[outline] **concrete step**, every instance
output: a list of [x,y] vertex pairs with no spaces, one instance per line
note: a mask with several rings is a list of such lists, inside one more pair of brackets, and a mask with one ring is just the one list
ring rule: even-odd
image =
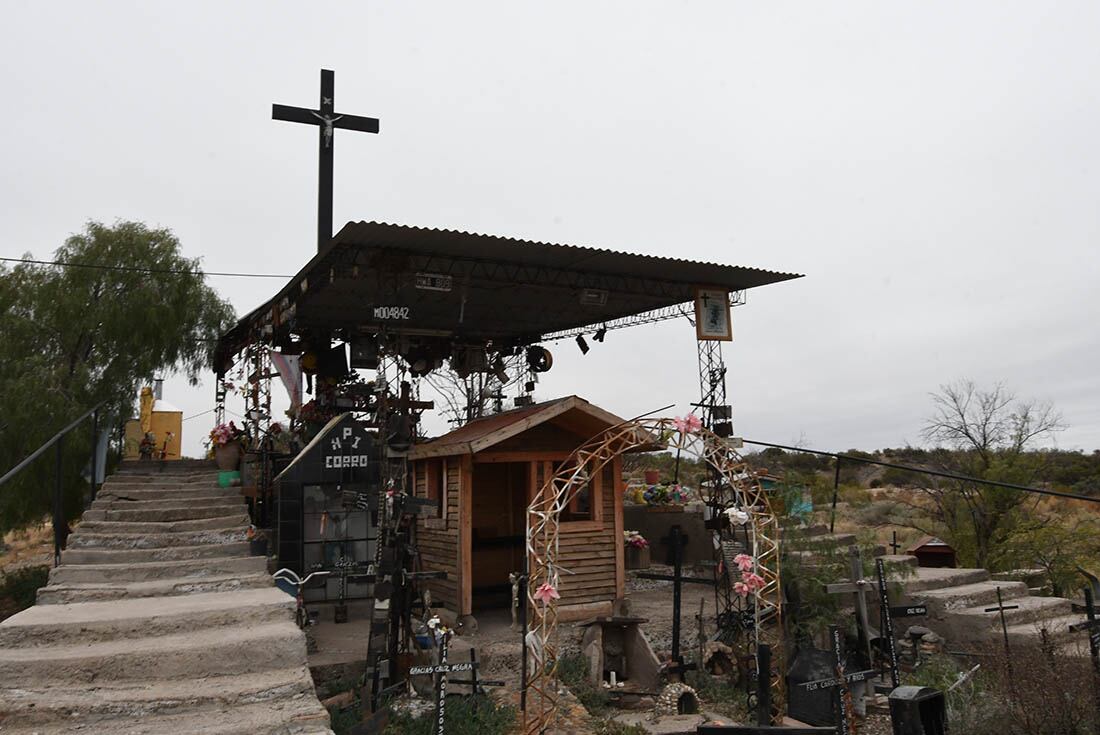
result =
[[[1038,622],[1069,615],[1072,610],[1070,599],[1047,597],[1033,597],[1025,596],[1006,601],[1006,606],[1016,606],[1003,612],[1007,626]],[[956,610],[952,614],[956,621],[962,623],[975,630],[988,629],[1000,630],[1000,615],[996,612],[984,612],[987,608],[996,606],[995,602],[991,605],[980,605],[962,610]]]
[[122,487],[115,487],[109,491],[99,490],[96,501],[146,500],[185,499],[189,500],[240,496],[239,488],[222,488],[214,486],[152,487],[144,486]]
[[132,486],[147,484],[180,485],[184,486],[199,483],[207,483],[216,484],[220,474],[216,472],[203,473],[171,474],[117,474],[107,478],[101,487]]
[[849,533],[839,533],[833,534],[825,533],[808,536],[796,536],[789,539],[790,543],[804,549],[809,549],[825,547],[836,547],[846,549],[847,547],[856,543],[856,535]]
[[166,522],[184,520],[194,520],[225,516],[240,512],[244,503],[243,499],[232,503],[189,505],[177,504],[171,507],[91,509],[85,512],[83,518],[88,521],[124,521],[147,522]]
[[878,555],[878,558],[882,558],[887,569],[894,568],[910,568],[915,570],[918,566],[918,559],[914,556],[903,554],[884,554]]
[[94,510],[110,510],[131,509],[136,510],[199,506],[244,505],[244,499],[237,488],[204,498],[185,498],[174,496],[140,499],[125,499],[113,497],[98,499],[89,507]]
[[[178,714],[201,715],[204,710],[263,704],[276,707],[303,697],[315,696],[313,681],[305,668],[269,670],[258,673],[190,679],[99,685],[61,689],[51,688],[0,688],[0,712],[6,713],[3,732],[8,734],[10,722],[42,732],[53,732],[50,727],[72,727],[75,720],[91,732],[110,732],[115,718],[128,718],[130,727],[137,727],[143,721],[160,716]],[[174,729],[161,729],[161,733],[178,732]]]
[[896,580],[902,585],[904,593],[919,598],[919,593],[928,590],[949,587],[955,587],[989,580],[990,574],[986,569],[956,568],[937,568],[917,567],[911,576]]
[[1000,588],[1003,600],[1012,600],[1026,596],[1028,591],[1026,585],[1018,582],[1003,582],[985,581],[970,584],[926,590],[919,593],[915,596],[928,604],[930,615],[937,616],[945,613],[963,610],[997,603],[997,589]]
[[270,584],[267,588],[222,592],[200,593],[135,600],[93,601],[59,605],[35,605],[0,622],[0,648],[36,649],[48,653],[59,646],[71,646],[128,639],[144,639],[159,635],[175,635],[229,626],[247,626],[292,621],[296,604],[294,598]]
[[[19,681],[22,686],[62,686],[107,682],[133,682],[163,679],[179,679],[239,674],[306,665],[305,635],[291,620],[270,623],[224,626],[169,635],[156,635],[63,645],[0,648],[0,682]],[[70,606],[59,605],[42,608],[59,610]],[[108,605],[114,603],[79,603],[87,605]]]
[[180,546],[145,549],[107,549],[69,548],[63,551],[61,557],[62,564],[119,564],[221,557],[242,556],[250,556],[250,544],[243,541],[238,543],[214,545]]
[[236,523],[229,527],[200,530],[157,533],[98,533],[78,528],[68,539],[67,546],[71,549],[97,548],[102,549],[147,549],[218,544],[227,544],[246,540],[246,528]]
[[120,521],[82,521],[76,528],[76,532],[103,533],[164,533],[205,530],[221,528],[240,527],[247,527],[251,521],[248,515],[242,508],[240,512],[219,517],[179,521],[155,522]]
[[143,562],[64,564],[51,570],[49,577],[49,585],[141,582],[168,579],[175,580],[198,581],[229,575],[266,572],[267,559],[259,556],[223,556],[196,559],[149,561]]
[[[1069,625],[1085,622],[1085,616],[1078,614],[1072,614],[1012,625],[1007,628],[1010,645],[1019,644],[1038,644],[1041,640],[1041,629],[1046,629],[1049,637],[1052,641],[1061,642],[1072,641],[1074,637],[1079,637],[1087,645],[1087,634],[1083,632],[1074,633],[1069,630]],[[1001,635],[1001,631],[997,628],[991,630],[990,635],[994,641]]]
[[216,463],[212,460],[200,459],[181,459],[168,461],[158,460],[127,460],[119,464],[113,476],[128,474],[171,474],[195,472],[208,472],[217,471]]
[[265,570],[246,574],[229,574],[198,577],[170,578],[139,582],[91,582],[47,585],[38,590],[36,601],[38,605],[67,604],[77,602],[103,601],[214,592],[226,592],[247,589],[255,589],[271,587],[273,583],[271,576]]

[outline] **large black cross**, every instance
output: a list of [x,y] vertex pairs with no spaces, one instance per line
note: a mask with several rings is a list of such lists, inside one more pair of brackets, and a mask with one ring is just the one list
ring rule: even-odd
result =
[[683,546],[687,541],[678,524],[670,527],[669,536],[661,540],[667,541],[673,563],[673,575],[642,572],[637,574],[638,577],[673,582],[672,652],[671,653],[672,665],[665,670],[671,673],[682,674],[683,671],[694,669],[695,665],[685,665],[680,654],[680,624],[682,584],[686,582],[715,586],[715,580],[708,578],[689,577],[682,574],[682,566]]
[[336,114],[334,110],[334,71],[321,69],[321,85],[319,109],[315,110],[276,104],[272,104],[272,119],[315,125],[319,127],[319,177],[318,200],[318,251],[332,238],[333,198],[333,167],[334,129],[339,128],[371,133],[379,133],[379,119],[343,114]]

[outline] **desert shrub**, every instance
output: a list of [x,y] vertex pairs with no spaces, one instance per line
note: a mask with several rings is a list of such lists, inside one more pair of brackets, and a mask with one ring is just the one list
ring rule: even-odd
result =
[[557,674],[559,681],[567,686],[572,693],[590,714],[600,714],[608,710],[610,706],[609,696],[603,689],[593,685],[589,678],[589,660],[580,653],[563,654],[558,660],[557,667]]
[[[993,644],[961,665],[948,656],[933,656],[916,670],[903,676],[903,684],[934,687],[946,692],[949,729],[953,732],[963,732],[969,735],[1004,735],[1008,733],[1027,733],[1031,735],[1083,735],[1100,732],[1100,719],[1096,706],[1096,676],[1087,657],[1042,649],[1038,646],[1013,646],[1010,658],[1002,647]],[[980,669],[952,689],[964,672],[980,662]]]
[[746,692],[742,688],[738,688],[729,676],[713,676],[701,670],[693,670],[685,673],[685,682],[692,687],[706,710],[725,715],[737,721],[747,721],[748,713]]
[[839,499],[856,508],[863,507],[871,503],[871,496],[868,489],[852,484],[842,484],[839,489]]
[[0,619],[7,617],[34,605],[37,590],[47,583],[50,566],[31,566],[21,568],[8,572],[0,572]]
[[899,516],[900,507],[897,502],[889,500],[878,500],[855,510],[854,515],[855,520],[862,526],[878,527],[894,523]]
[[647,735],[648,731],[641,725],[629,725],[610,719],[602,719],[592,722],[592,732],[596,735]]
[[[449,697],[447,701],[444,728],[446,732],[452,735],[504,735],[513,729],[516,718],[516,709],[509,705],[500,705],[485,695],[474,695],[462,697]],[[430,735],[436,731],[434,710],[415,717],[406,712],[398,712],[394,713],[384,731],[384,735]]]

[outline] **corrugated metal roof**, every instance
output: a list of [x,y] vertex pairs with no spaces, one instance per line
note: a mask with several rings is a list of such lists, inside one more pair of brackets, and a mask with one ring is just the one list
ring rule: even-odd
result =
[[591,247],[533,241],[445,229],[428,228],[375,222],[360,221],[346,224],[334,238],[331,247],[350,245],[391,247],[418,252],[431,252],[458,258],[507,261],[551,268],[629,276],[701,286],[721,286],[733,291],[746,289],[801,277],[797,274],[674,258],[635,254]]
[[[474,341],[527,342],[544,335],[693,301],[696,287],[714,287],[738,291],[800,277],[796,274],[654,256],[630,254],[588,247],[554,244],[450,230],[415,227],[374,222],[349,223],[301,269],[275,297],[242,319],[219,343],[219,363],[223,363],[253,335],[277,329],[354,329],[364,331],[383,327],[374,316],[376,306],[410,306],[406,320],[390,327],[428,331]],[[453,289],[446,293],[419,290],[412,275],[424,271],[452,276]],[[603,301],[593,305],[577,297],[588,290],[601,293]]]

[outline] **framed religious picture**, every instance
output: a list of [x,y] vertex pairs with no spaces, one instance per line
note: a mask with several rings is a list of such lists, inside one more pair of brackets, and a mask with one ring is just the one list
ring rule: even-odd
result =
[[723,289],[709,288],[696,288],[695,303],[695,315],[697,335],[698,340],[732,341],[732,329],[729,298],[729,292]]

